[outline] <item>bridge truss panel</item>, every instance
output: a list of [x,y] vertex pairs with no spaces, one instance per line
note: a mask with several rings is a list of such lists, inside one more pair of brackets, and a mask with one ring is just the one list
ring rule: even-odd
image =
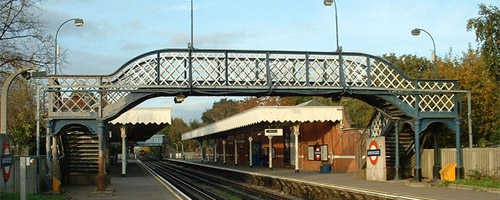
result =
[[113,74],[100,76],[81,76],[59,75],[49,77],[49,116],[99,116],[105,118],[110,116],[102,116],[106,109],[117,109],[127,105],[128,97],[133,93],[161,93],[171,95],[181,94],[188,95],[218,95],[221,90],[226,95],[239,95],[254,96],[257,90],[259,95],[301,95],[305,92],[310,95],[323,95],[344,92],[368,95],[384,94],[396,97],[392,104],[403,104],[412,109],[412,113],[431,113],[435,115],[456,113],[456,81],[440,80],[410,80],[395,67],[383,59],[371,55],[356,53],[322,52],[266,51],[166,49],[164,49],[146,53],[135,58],[125,64]]

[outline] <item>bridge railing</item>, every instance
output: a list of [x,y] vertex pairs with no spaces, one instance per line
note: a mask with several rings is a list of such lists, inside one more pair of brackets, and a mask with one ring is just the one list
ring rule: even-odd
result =
[[[285,90],[301,91],[314,89],[315,91],[338,90],[350,91],[359,90],[377,90],[393,92],[396,97],[413,108],[417,107],[424,112],[452,112],[455,106],[455,93],[445,92],[456,88],[456,81],[428,80],[416,80],[410,79],[403,74],[395,67],[383,59],[371,55],[358,53],[318,52],[266,51],[165,49],[164,49],[143,54],[127,62],[115,72],[109,75],[97,76],[81,76],[59,75],[49,77],[51,112],[64,113],[92,112],[99,113],[107,106],[118,102],[132,92],[148,89],[162,89],[171,93],[183,93],[207,89],[213,90],[220,89],[228,90],[232,89]],[[417,95],[412,90],[421,91]]]

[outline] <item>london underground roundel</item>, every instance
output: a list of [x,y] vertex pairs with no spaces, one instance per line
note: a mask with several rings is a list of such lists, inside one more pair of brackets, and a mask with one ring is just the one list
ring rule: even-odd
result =
[[374,141],[372,141],[369,146],[367,153],[367,155],[369,158],[371,164],[375,165],[377,162],[380,155],[380,149],[378,147],[377,143]]
[[2,168],[4,181],[6,182],[9,180],[11,172],[12,158],[12,154],[10,144],[8,141],[6,141],[3,146],[2,151]]

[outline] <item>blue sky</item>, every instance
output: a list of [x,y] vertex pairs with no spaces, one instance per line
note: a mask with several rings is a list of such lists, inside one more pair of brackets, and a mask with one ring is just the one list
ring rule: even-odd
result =
[[[59,31],[58,42],[65,53],[67,62],[62,68],[63,74],[110,74],[127,61],[140,54],[153,50],[165,48],[185,48],[190,39],[190,0],[143,0],[139,1],[111,0],[47,0],[40,4],[43,20],[48,22],[47,30],[54,35],[60,24],[66,20],[75,17],[83,18],[86,24],[80,28],[68,23]],[[478,16],[478,4],[482,2],[499,6],[499,0],[476,1],[472,0],[424,0],[416,1],[404,0],[400,1],[388,0],[337,0],[339,31],[339,42],[344,51],[367,53],[377,55],[392,53],[400,54],[415,54],[419,56],[430,57],[433,44],[427,35],[413,36],[409,32],[416,27],[423,28],[432,34],[436,43],[437,55],[444,56],[452,49],[457,56],[467,49],[469,45],[476,49],[475,33],[466,31],[466,20]],[[336,49],[334,11],[333,7],[325,7],[322,0],[256,0],[252,1],[232,0],[194,0],[194,48],[217,49],[252,49],[318,51],[332,51]],[[157,98],[145,102],[141,106],[162,106],[173,107],[173,117],[183,117],[187,121],[200,117],[202,112],[211,106],[217,98],[189,98],[183,104],[173,105],[173,98]]]

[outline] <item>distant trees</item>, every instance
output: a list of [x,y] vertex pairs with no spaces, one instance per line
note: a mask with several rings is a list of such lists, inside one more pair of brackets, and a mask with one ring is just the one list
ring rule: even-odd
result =
[[467,30],[470,31],[474,30],[476,35],[476,40],[480,46],[481,55],[485,58],[484,59],[483,65],[493,77],[498,85],[500,82],[500,12],[499,7],[491,5],[479,4],[479,17],[473,18],[468,20],[467,25]]
[[[38,0],[2,0],[0,3],[0,83],[3,83],[9,75],[15,71],[31,65],[35,65],[42,68],[47,66],[52,61],[51,37],[45,31],[46,23],[40,20],[37,6]],[[33,154],[35,143],[35,112],[36,110],[35,91],[33,82],[18,78],[13,83],[9,91],[8,118],[8,133],[13,135],[14,141],[16,145],[18,153],[26,154],[29,149]]]
[[[497,6],[479,4],[479,17],[468,19],[467,30],[476,32],[477,41],[480,47],[476,50],[470,49],[459,56],[453,56],[451,52],[444,57],[437,59],[439,79],[458,80],[460,90],[470,90],[472,94],[472,107],[473,137],[475,142],[481,146],[487,146],[493,144],[500,144],[500,97],[500,12]],[[355,99],[339,102],[333,102],[331,98],[303,96],[295,97],[265,97],[249,97],[240,101],[221,99],[203,113],[202,118],[203,124],[195,121],[190,124],[193,129],[231,116],[239,112],[247,110],[257,106],[293,106],[314,99],[326,105],[344,105],[349,111],[353,127],[365,127],[376,110],[363,102]],[[434,77],[434,67],[432,62],[426,58],[408,54],[398,56],[392,53],[381,56],[401,70],[403,74],[413,79],[429,79]],[[430,125],[427,131],[439,131],[442,146],[454,147],[454,134],[448,129]],[[466,99],[461,96],[460,100],[462,123],[461,132],[463,138],[468,138]],[[461,143],[466,144],[468,140],[464,139]]]
[[219,120],[223,119],[238,113],[240,112],[240,108],[238,102],[230,99],[223,98],[213,104],[212,108],[208,109],[202,113],[202,117],[201,118],[204,124],[209,124]]

